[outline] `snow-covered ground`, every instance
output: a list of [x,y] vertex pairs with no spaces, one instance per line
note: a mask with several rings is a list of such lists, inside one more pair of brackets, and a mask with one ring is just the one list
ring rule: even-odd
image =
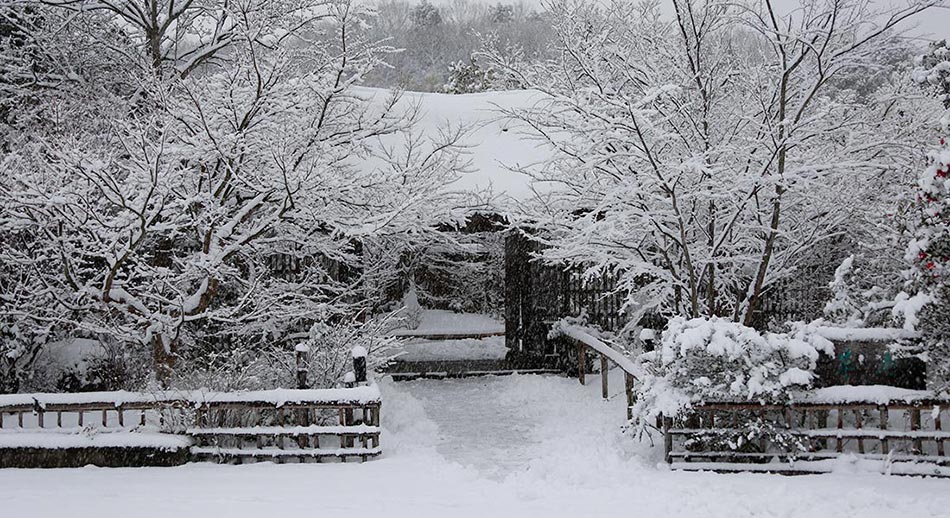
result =
[[[606,403],[599,400],[599,382],[580,388],[576,380],[552,376],[514,376],[383,384],[384,457],[364,464],[247,465],[239,466],[196,464],[176,468],[28,470],[0,470],[0,511],[5,516],[185,517],[340,516],[435,517],[625,517],[636,516],[685,517],[944,517],[950,516],[950,480],[896,477],[846,471],[829,475],[789,477],[751,474],[729,475],[671,472],[656,465],[658,452],[619,433],[624,413],[620,396]],[[612,391],[622,386],[619,378],[612,380]]]
[[405,361],[419,362],[426,361],[481,360],[503,360],[508,352],[504,336],[493,336],[480,339],[427,340],[423,339],[412,339],[400,344],[396,348],[400,353],[398,360]]

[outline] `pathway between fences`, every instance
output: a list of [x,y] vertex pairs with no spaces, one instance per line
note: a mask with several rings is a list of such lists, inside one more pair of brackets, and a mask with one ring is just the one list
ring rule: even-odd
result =
[[506,393],[505,389],[512,383],[499,377],[474,377],[468,378],[437,380],[418,380],[403,383],[409,393],[422,403],[428,417],[438,426],[439,434],[436,450],[447,460],[475,468],[484,476],[497,480],[527,467],[539,442],[539,421],[526,418],[526,409]]

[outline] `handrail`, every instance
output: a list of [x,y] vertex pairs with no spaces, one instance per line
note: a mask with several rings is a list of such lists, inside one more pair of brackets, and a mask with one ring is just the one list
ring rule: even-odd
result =
[[643,368],[638,365],[618,351],[592,335],[586,330],[579,326],[565,323],[563,320],[555,323],[552,332],[558,333],[573,339],[607,357],[623,370],[636,378],[643,378],[646,374]]
[[600,354],[602,398],[608,400],[608,359],[616,365],[624,372],[625,386],[625,393],[627,405],[627,419],[632,421],[633,415],[634,396],[633,392],[635,379],[644,379],[646,373],[642,368],[621,353],[604,342],[595,337],[582,327],[561,320],[553,324],[551,332],[553,336],[561,335],[572,339],[577,343],[578,371],[578,379],[581,384],[585,385],[586,361],[586,353],[588,348]]

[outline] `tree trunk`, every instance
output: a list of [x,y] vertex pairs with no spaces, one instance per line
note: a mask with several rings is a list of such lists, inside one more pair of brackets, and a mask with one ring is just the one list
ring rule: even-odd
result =
[[784,190],[781,186],[776,186],[776,196],[773,202],[773,209],[771,217],[769,232],[766,239],[763,251],[752,288],[749,301],[744,319],[743,324],[747,326],[751,326],[753,321],[755,311],[760,300],[765,279],[771,259],[773,254],[775,241],[777,237],[780,222],[781,208],[781,201]]
[[153,367],[156,379],[163,388],[167,388],[176,363],[177,357],[178,339],[170,339],[167,347],[161,335],[155,335],[152,339],[152,345]]

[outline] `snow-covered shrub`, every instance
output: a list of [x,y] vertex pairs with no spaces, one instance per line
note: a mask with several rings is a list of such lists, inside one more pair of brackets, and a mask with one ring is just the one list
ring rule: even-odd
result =
[[797,454],[809,451],[807,440],[795,434],[783,426],[778,425],[774,422],[750,413],[744,416],[740,426],[733,428],[717,428],[704,430],[690,436],[684,443],[685,449],[689,451],[722,451],[758,453],[763,451],[762,444],[763,440],[774,448],[786,454],[791,461],[796,458]]
[[687,319],[678,317],[671,320],[664,332],[659,350],[644,356],[651,361],[652,375],[641,381],[634,411],[641,419],[641,426],[651,423],[661,414],[666,417],[687,417],[694,403],[714,400],[779,402],[788,401],[792,396],[792,391],[810,386],[815,376],[814,371],[821,352],[833,354],[832,343],[814,334],[808,326],[799,326],[787,334],[761,333],[752,328],[719,317]]
[[[266,343],[246,344],[211,353],[187,363],[187,367],[177,371],[171,386],[180,389],[209,389],[223,391],[246,390],[263,390],[277,388],[297,388],[296,346],[285,343]],[[326,388],[338,385],[346,372],[352,370],[352,348],[359,346],[367,350],[368,370],[372,371],[388,363],[394,356],[392,345],[395,339],[385,336],[384,330],[392,326],[386,318],[365,323],[350,321],[333,323],[321,322],[313,325],[306,338],[297,344],[305,355],[304,360],[308,370],[308,388]]]

